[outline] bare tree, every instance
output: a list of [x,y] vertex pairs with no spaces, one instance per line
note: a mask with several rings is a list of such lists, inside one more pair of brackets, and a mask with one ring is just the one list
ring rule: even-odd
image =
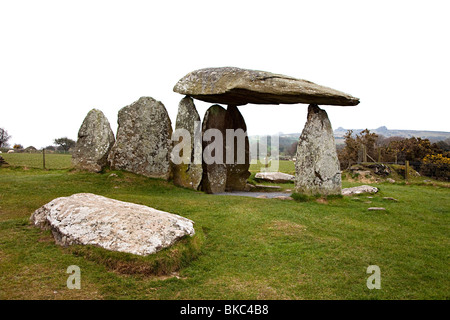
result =
[[1,128],[0,129],[0,147],[8,147],[8,141],[11,137],[5,129]]

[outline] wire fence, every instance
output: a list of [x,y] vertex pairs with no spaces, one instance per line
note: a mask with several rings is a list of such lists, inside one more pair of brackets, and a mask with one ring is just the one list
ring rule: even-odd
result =
[[369,163],[384,165],[394,165],[403,166],[406,168],[397,168],[406,179],[408,179],[411,173],[410,169],[412,169],[416,172],[423,176],[434,178],[439,180],[450,181],[450,163],[442,161],[431,162],[427,161],[408,161],[403,157],[399,157],[399,154],[390,155],[391,160],[393,157],[396,161],[383,161],[383,154],[380,152],[378,152],[378,157],[375,159],[367,153],[367,150],[363,144],[358,154],[358,158],[357,163],[361,164],[362,163]]

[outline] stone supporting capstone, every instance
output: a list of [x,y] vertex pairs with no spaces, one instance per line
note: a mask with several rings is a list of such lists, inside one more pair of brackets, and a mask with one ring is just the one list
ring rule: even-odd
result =
[[225,162],[225,147],[223,140],[226,134],[226,110],[219,105],[212,105],[206,112],[202,123],[203,153],[202,161],[203,167],[203,176],[201,184],[201,189],[207,193],[220,193],[225,191],[227,178],[227,168]]
[[307,121],[300,137],[298,144],[296,157],[295,192],[308,195],[330,195],[341,194],[341,174],[339,162],[337,155],[334,137],[332,127],[326,112],[313,104],[308,106],[308,112]]
[[249,169],[250,165],[249,142],[247,134],[247,129],[245,121],[237,106],[229,105],[226,112],[226,128],[229,129],[225,138],[224,136],[224,142],[226,146],[226,156],[227,172],[226,191],[243,191],[248,190],[247,180],[250,175]]
[[[178,132],[177,139],[184,134],[187,135],[181,139],[188,139],[185,141],[174,141],[174,147],[173,152],[179,152],[179,159],[173,163],[173,178],[174,184],[180,186],[197,190],[201,182],[203,172],[201,160],[202,156],[201,124],[199,115],[197,111],[192,98],[187,96],[180,101],[176,121],[175,132]],[[189,154],[183,154],[186,150]],[[181,130],[186,130],[183,132],[179,131]],[[186,146],[185,144],[189,142]]]

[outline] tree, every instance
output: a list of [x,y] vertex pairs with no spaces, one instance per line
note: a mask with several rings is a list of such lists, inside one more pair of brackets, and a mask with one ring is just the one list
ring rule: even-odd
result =
[[388,145],[388,150],[397,154],[399,161],[409,161],[420,162],[425,156],[429,155],[438,154],[442,154],[443,152],[436,143],[432,143],[427,139],[413,137],[397,141],[393,141]]
[[352,130],[348,130],[344,136],[345,142],[345,147],[339,150],[338,151],[338,157],[340,162],[341,168],[345,168],[350,166],[358,161],[358,155],[363,145],[366,147],[366,151],[369,156],[373,158],[377,156],[377,150],[378,135],[369,131],[371,130],[365,129],[358,134],[354,135]]
[[8,141],[11,137],[5,129],[1,128],[0,129],[0,147],[8,147]]
[[76,143],[75,141],[66,137],[61,137],[63,138],[58,138],[54,140],[54,142],[55,144],[60,146],[60,148],[66,152],[69,151],[70,148],[75,147]]

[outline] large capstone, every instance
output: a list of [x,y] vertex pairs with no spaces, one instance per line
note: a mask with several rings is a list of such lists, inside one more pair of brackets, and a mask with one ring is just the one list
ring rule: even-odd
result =
[[75,168],[92,172],[101,172],[108,164],[108,156],[111,149],[115,142],[114,135],[112,131],[108,120],[103,113],[103,112],[97,109],[92,109],[85,118],[78,132],[78,137],[75,149],[72,156],[72,162]]
[[326,112],[315,105],[309,105],[308,111],[307,121],[299,140],[296,157],[295,191],[302,194],[313,195],[317,194],[326,195],[341,194],[341,174],[339,162],[337,155],[334,137],[332,127]]
[[226,132],[226,110],[219,105],[213,105],[206,111],[202,125],[203,147],[203,167],[202,190],[208,193],[217,193],[224,192],[226,188],[227,174],[227,168],[225,162],[225,148],[224,139]]
[[226,136],[224,137],[225,149],[225,157],[227,169],[226,191],[243,191],[248,189],[247,180],[250,175],[249,169],[250,165],[249,142],[247,134],[247,129],[245,121],[242,115],[236,106],[231,105],[227,107],[226,114]]
[[174,184],[180,186],[197,190],[201,182],[203,172],[202,165],[202,150],[201,127],[201,123],[199,115],[191,97],[186,96],[180,101],[176,121],[174,145],[172,161],[174,162],[173,167],[173,178]]
[[121,109],[118,114],[118,128],[116,137],[116,141],[110,153],[109,159],[113,169],[119,169],[155,178],[169,179],[171,171],[170,156],[172,145],[171,137],[172,133],[171,121],[165,107],[161,102],[149,97],[141,97],[139,100]]
[[56,243],[63,246],[74,245],[92,245],[101,247],[108,250],[130,253],[143,256],[155,253],[174,244],[178,240],[187,235],[194,235],[193,221],[183,217],[142,205],[120,201],[89,193],[81,193],[66,197],[57,198],[38,209],[31,216],[31,222],[36,226],[46,230],[51,230]]
[[178,93],[185,95],[189,95],[196,99],[208,102],[225,104],[230,105],[244,105],[249,103],[258,104],[292,104],[301,103],[323,105],[355,106],[359,103],[359,99],[347,94],[309,81],[283,75],[262,71],[244,69],[233,67],[223,67],[219,68],[207,68],[194,71],[188,74],[177,82],[173,90]]

